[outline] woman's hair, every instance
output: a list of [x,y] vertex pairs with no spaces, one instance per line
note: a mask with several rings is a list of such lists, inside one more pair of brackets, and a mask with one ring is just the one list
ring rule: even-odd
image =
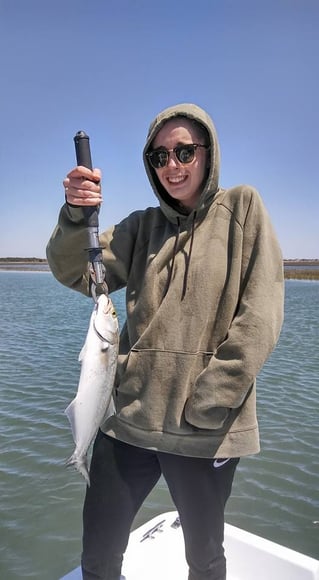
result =
[[[187,115],[179,114],[181,115],[176,115],[176,116],[165,121],[160,128],[161,129],[165,124],[170,122],[171,120],[180,118],[181,119],[187,119],[187,120],[192,126],[195,130],[198,136],[198,139],[203,142],[204,146],[210,146],[210,139],[208,131],[204,125],[203,125],[198,121],[194,119],[189,118]],[[148,150],[152,150],[152,145],[156,135],[155,135],[152,141],[149,146]]]
[[202,141],[204,145],[208,146],[210,145],[210,141],[208,132],[206,128],[199,122],[195,120],[190,120],[191,123],[195,130],[198,135],[199,139]]

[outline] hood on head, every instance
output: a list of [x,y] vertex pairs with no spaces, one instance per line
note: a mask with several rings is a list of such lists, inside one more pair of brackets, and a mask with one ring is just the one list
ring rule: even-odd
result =
[[175,221],[177,216],[184,216],[183,212],[176,202],[166,191],[160,183],[157,177],[156,172],[151,166],[146,156],[155,137],[158,132],[168,120],[181,116],[197,122],[203,126],[207,133],[210,147],[208,153],[210,156],[210,161],[206,183],[199,199],[197,208],[194,210],[198,213],[202,209],[209,205],[218,189],[220,160],[219,145],[216,130],[211,118],[203,109],[194,104],[185,103],[173,106],[166,109],[159,113],[150,125],[146,143],[143,152],[143,159],[145,168],[152,187],[160,203],[161,209],[167,218]]

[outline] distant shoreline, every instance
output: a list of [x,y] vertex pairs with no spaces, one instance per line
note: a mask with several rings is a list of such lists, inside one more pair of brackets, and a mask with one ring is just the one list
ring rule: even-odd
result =
[[50,268],[46,259],[28,258],[0,258],[0,271],[42,271],[50,272]]
[[[285,279],[315,280],[319,280],[319,259],[289,259],[284,261],[284,273]],[[0,258],[0,271],[25,272],[51,272],[50,268],[46,259],[34,258],[13,258]]]

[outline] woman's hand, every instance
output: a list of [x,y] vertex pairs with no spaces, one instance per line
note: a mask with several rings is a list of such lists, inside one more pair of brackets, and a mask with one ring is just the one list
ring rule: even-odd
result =
[[63,183],[65,190],[66,201],[71,205],[82,206],[97,206],[102,203],[101,186],[101,171],[98,169],[91,170],[83,166],[77,166],[69,172]]

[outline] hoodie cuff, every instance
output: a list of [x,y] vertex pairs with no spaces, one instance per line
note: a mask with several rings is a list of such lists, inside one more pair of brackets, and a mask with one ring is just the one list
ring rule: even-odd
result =
[[85,218],[84,209],[83,207],[70,204],[66,201],[62,209],[64,210],[68,219],[74,223],[79,223],[84,222]]
[[202,429],[208,429],[212,430],[217,429],[221,429],[230,415],[232,409],[225,407],[210,407],[206,404],[204,409],[194,403],[191,397],[187,402],[185,408],[185,418],[188,423],[195,427]]

